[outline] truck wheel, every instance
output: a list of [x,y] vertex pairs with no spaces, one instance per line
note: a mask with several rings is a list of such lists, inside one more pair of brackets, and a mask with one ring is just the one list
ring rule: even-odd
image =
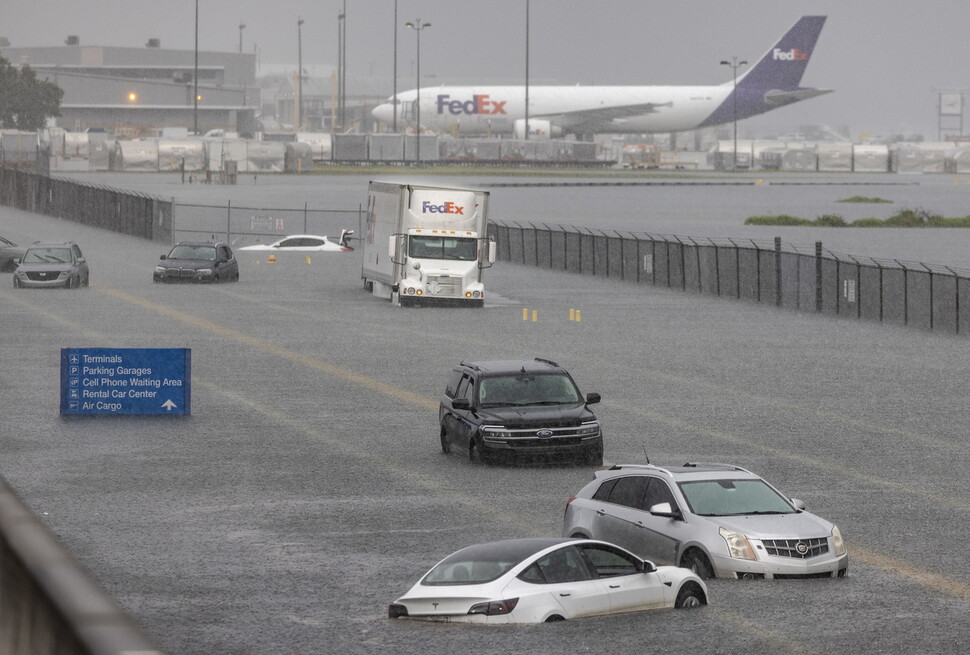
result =
[[450,443],[448,442],[447,435],[445,428],[442,425],[440,432],[440,440],[442,452],[445,454],[450,454],[451,450]]
[[472,441],[469,450],[469,461],[478,465],[488,465],[492,463],[492,458],[484,452],[484,448],[474,441]]

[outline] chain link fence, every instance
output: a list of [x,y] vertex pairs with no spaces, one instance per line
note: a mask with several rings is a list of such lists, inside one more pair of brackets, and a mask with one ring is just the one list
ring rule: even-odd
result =
[[770,304],[790,309],[838,315],[957,334],[970,333],[970,271],[921,263],[865,258],[836,253],[823,248],[819,241],[810,251],[780,241],[715,239],[601,231],[579,226],[492,222],[489,235],[498,243],[498,260],[675,289]]
[[359,239],[363,212],[362,207],[344,210],[311,208],[306,204],[301,208],[271,208],[237,205],[228,202],[223,205],[177,203],[175,226],[171,241],[222,239],[236,247],[258,244],[270,244],[286,236],[300,234],[328,235],[336,244],[342,229],[354,230]]

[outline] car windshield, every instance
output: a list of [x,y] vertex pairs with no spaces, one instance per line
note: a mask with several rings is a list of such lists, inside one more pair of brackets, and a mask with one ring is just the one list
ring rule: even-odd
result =
[[427,258],[469,261],[475,261],[477,257],[477,239],[471,238],[444,237],[436,236],[411,236],[409,240],[409,256],[416,258]]
[[479,406],[486,406],[560,404],[572,404],[580,402],[581,398],[578,390],[570,378],[562,374],[519,374],[484,378],[479,385]]
[[783,514],[792,513],[796,511],[785,499],[763,480],[742,479],[744,480],[719,479],[715,480],[683,482],[679,485],[692,510],[696,514],[706,516],[722,516],[760,514]]
[[421,584],[432,586],[483,584],[499,578],[525,559],[548,544],[538,544],[531,540],[514,541],[475,545],[465,548],[451,555],[436,566],[422,579]]
[[23,263],[64,263],[72,261],[71,249],[66,247],[53,247],[51,248],[32,248],[27,251],[23,259]]
[[168,259],[185,259],[208,260],[215,260],[216,256],[216,247],[210,246],[176,245],[168,255]]

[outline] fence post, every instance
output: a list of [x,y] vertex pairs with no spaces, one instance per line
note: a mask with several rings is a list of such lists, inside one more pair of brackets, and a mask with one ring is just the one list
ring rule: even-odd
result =
[[776,306],[782,306],[782,265],[781,242],[781,237],[777,235],[774,239],[775,259],[776,286],[775,301]]
[[815,288],[816,286],[816,312],[819,313],[823,310],[823,276],[822,253],[822,242],[818,240],[815,244],[815,257],[816,279]]

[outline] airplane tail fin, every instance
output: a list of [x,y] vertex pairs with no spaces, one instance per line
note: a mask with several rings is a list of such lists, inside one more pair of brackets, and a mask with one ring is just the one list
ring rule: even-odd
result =
[[803,16],[795,24],[755,65],[738,78],[739,89],[747,88],[764,90],[768,89],[790,91],[798,89],[816,42],[826,19],[826,16]]

